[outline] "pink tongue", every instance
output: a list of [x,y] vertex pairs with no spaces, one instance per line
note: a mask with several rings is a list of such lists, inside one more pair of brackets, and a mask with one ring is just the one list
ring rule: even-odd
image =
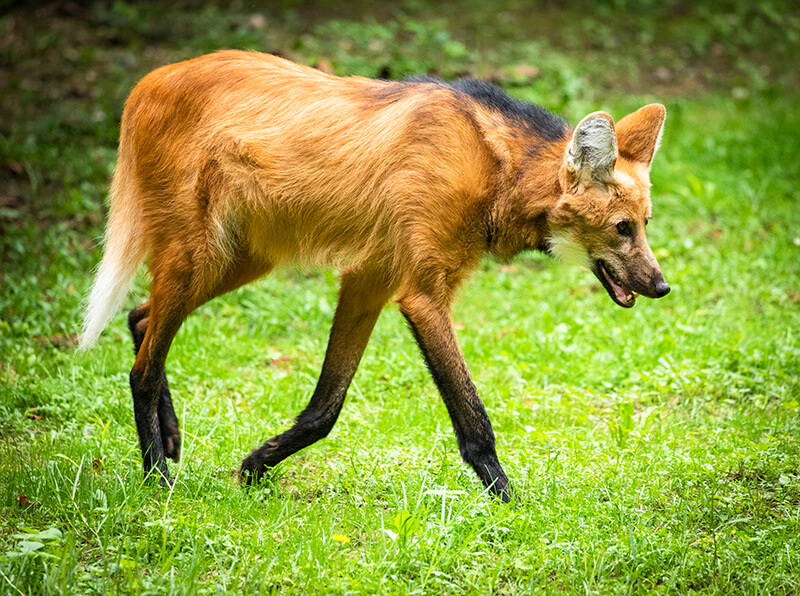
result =
[[615,295],[619,301],[623,303],[627,303],[627,294],[623,286],[619,286],[612,282],[613,287]]
[[618,300],[624,304],[628,304],[627,296],[629,293],[623,285],[619,285],[613,280],[608,272],[604,271],[606,277],[613,289],[615,295]]

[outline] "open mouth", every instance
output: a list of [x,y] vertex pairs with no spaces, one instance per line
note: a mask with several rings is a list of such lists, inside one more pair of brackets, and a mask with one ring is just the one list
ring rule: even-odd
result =
[[611,298],[619,305],[626,308],[630,308],[634,305],[638,295],[628,288],[621,280],[619,276],[613,267],[601,260],[596,260],[593,271],[607,291]]

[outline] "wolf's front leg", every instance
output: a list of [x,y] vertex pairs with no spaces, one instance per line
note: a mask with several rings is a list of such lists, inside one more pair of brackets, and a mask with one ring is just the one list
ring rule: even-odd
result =
[[513,490],[498,460],[495,448],[495,439],[490,421],[472,380],[456,337],[450,316],[449,307],[426,295],[418,294],[403,297],[399,300],[401,311],[407,320],[445,403],[453,424],[462,457],[467,463],[471,465],[486,487],[506,503],[512,499]]

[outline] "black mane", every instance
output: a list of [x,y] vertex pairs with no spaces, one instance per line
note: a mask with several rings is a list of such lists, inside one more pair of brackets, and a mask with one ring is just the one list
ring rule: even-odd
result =
[[436,77],[424,76],[411,76],[404,80],[414,83],[432,83],[448,87],[469,96],[483,105],[500,113],[534,133],[549,141],[554,141],[568,137],[569,132],[569,125],[563,119],[544,108],[532,103],[512,98],[498,87],[486,82],[471,78],[461,78],[448,83]]

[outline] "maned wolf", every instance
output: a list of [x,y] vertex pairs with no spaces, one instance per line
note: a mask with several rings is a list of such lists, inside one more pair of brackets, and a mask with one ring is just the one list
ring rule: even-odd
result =
[[564,121],[537,105],[514,100],[489,84],[467,78],[450,83],[426,78],[398,82],[333,76],[267,54],[224,51],[156,69],[139,83],[128,98],[122,119],[118,161],[112,185],[104,254],[90,298],[80,346],[88,349],[119,307],[140,265],[147,261],[152,280],[150,299],[130,312],[129,323],[137,356],[129,378],[145,472],[158,471],[163,482],[170,481],[165,458],[179,459],[181,437],[165,374],[165,363],[172,340],[184,319],[200,305],[285,265],[324,265],[341,267],[341,289],[321,375],[309,403],[291,428],[251,452],[241,465],[241,479],[251,482],[290,455],[326,436],[334,425],[374,325],[385,303],[395,296],[447,406],[463,457],[492,492],[508,501],[513,491],[497,457],[491,424],[469,374],[451,322],[450,309],[455,290],[486,252],[504,260],[528,249],[579,262],[591,269],[618,306],[633,307],[637,294],[659,298],[670,291],[646,239],[645,226],[651,214],[649,171],[666,115],[662,104],[647,105],[616,123],[605,111],[587,115],[573,131]]

